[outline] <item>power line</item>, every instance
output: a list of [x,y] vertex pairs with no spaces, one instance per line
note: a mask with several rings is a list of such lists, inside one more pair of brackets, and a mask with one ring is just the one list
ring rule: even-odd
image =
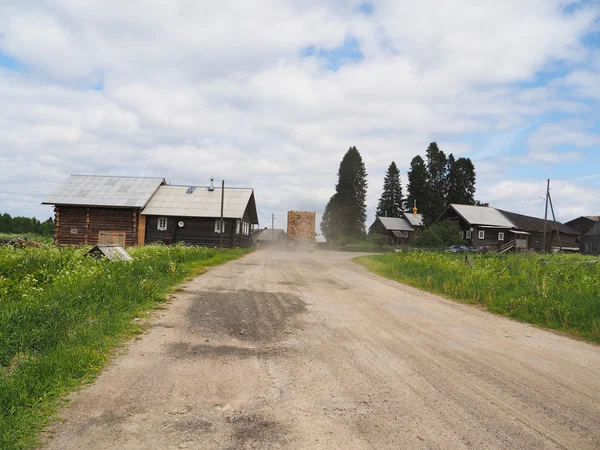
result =
[[0,194],[22,195],[37,196],[46,196],[49,194],[47,193],[36,193],[20,192],[0,191]]

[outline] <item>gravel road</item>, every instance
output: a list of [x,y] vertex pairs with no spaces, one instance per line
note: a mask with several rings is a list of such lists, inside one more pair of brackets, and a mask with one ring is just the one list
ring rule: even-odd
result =
[[146,334],[135,340],[92,384],[73,397],[73,402],[62,412],[66,420],[55,427],[46,449],[403,449],[600,449],[600,348],[466,306],[377,277],[350,261],[354,254],[328,252],[292,253],[262,250],[215,269],[185,285],[168,306],[157,314]]

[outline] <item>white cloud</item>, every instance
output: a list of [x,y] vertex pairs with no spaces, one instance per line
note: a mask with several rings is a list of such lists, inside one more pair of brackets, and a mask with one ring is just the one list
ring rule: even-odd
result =
[[[210,176],[256,188],[259,207],[267,215],[273,210],[282,220],[286,210],[306,208],[321,211],[334,188],[339,161],[349,146],[356,145],[363,154],[369,175],[369,213],[373,214],[385,170],[392,159],[399,165],[404,182],[411,158],[435,139],[446,153],[475,157],[479,177],[477,198],[493,198],[497,189],[512,189],[496,182],[503,174],[502,156],[531,118],[557,111],[575,114],[590,110],[590,105],[560,93],[565,89],[591,90],[600,69],[580,41],[599,16],[600,10],[591,3],[569,14],[562,12],[562,0],[460,2],[377,2],[372,15],[353,13],[357,1],[308,2],[199,2],[195,1],[157,2],[134,0],[124,2],[10,1],[0,4],[0,51],[20,61],[22,71],[0,70],[0,146],[0,180],[10,192],[46,192],[71,173],[109,173],[164,176],[176,183],[205,183]],[[597,133],[584,127],[571,127],[569,132],[548,125],[530,139],[529,163],[551,163],[581,157],[580,152],[557,153],[556,145],[571,143],[581,148],[597,144]],[[364,59],[343,66],[331,72],[318,50],[339,50],[349,35],[357,38]],[[518,85],[558,62],[570,68],[563,81],[528,88]],[[36,207],[37,200],[11,205],[0,198],[1,207],[45,217],[47,212]],[[473,133],[499,137],[484,150],[472,145],[467,137]],[[307,46],[316,49],[313,57],[302,57]],[[102,84],[100,92],[88,87]]]

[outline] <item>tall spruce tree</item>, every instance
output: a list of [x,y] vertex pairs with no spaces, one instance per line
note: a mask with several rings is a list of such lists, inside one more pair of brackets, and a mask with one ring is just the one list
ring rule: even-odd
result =
[[444,152],[440,150],[436,142],[431,142],[426,151],[428,179],[428,198],[423,213],[426,223],[431,224],[442,214],[446,206],[447,178],[448,161]]
[[[446,197],[447,204],[453,203],[475,205],[474,197],[476,177],[474,166],[470,158],[461,157],[455,161],[451,154],[448,159],[449,161],[448,167],[447,198]],[[449,163],[452,158],[452,164]]]
[[407,188],[406,209],[411,211],[415,204],[420,213],[425,208],[428,201],[428,176],[425,162],[421,156],[417,155],[411,160],[410,170],[407,172],[408,182]]
[[387,171],[384,179],[383,190],[378,205],[376,215],[379,217],[401,217],[403,210],[404,202],[401,182],[400,179],[400,172],[393,160]]
[[329,201],[325,209],[321,224],[321,230],[328,241],[336,241],[343,237],[360,239],[364,237],[365,231],[366,211],[367,175],[364,163],[360,154],[356,147],[350,147],[342,159],[338,172],[338,182],[336,186],[336,192]]

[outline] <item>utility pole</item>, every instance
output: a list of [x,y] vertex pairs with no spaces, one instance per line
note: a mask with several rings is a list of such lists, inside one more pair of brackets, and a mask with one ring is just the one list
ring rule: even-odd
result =
[[547,190],[546,194],[545,211],[544,225],[543,238],[543,252],[547,252],[547,244],[546,239],[547,225],[548,207],[549,199],[550,183],[550,179],[548,179],[547,182]]
[[226,181],[222,180],[221,204],[220,225],[220,249],[224,248],[223,247],[223,243],[224,221],[224,196],[225,182]]
[[275,217],[273,213],[272,214],[272,218],[271,235],[271,242],[273,242],[274,228],[274,221]]
[[548,195],[553,218],[558,239],[559,243],[559,249],[561,253],[562,251],[562,244],[560,234],[558,227],[558,222],[557,224],[556,219],[554,211],[551,196],[549,192]]

